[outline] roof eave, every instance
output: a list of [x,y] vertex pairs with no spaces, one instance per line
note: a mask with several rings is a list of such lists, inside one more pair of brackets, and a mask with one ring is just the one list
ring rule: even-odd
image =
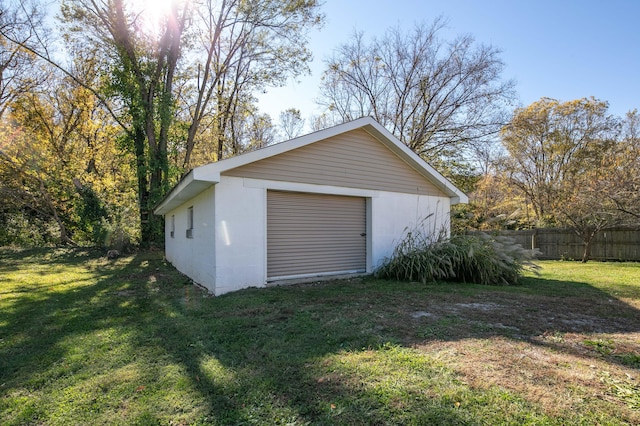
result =
[[220,178],[219,174],[206,173],[202,166],[192,170],[180,180],[180,181],[157,205],[154,209],[154,214],[159,215],[164,215],[183,204],[204,191],[219,182]]
[[272,145],[234,157],[222,160],[218,162],[208,164],[200,167],[203,175],[214,174],[218,176],[222,173],[251,163],[269,158],[331,137],[354,130],[375,122],[374,118],[368,117],[363,117],[353,121],[341,124]]
[[363,128],[370,134],[388,147],[393,152],[401,158],[415,170],[429,180],[437,187],[450,197],[452,205],[463,203],[468,203],[468,197],[451,182],[415,153],[380,124],[373,119]]
[[268,158],[353,130],[362,128],[390,149],[410,166],[427,179],[433,183],[449,197],[452,205],[460,203],[467,203],[468,199],[465,194],[410,149],[380,124],[371,117],[367,116],[293,139],[222,161],[201,166],[190,171],[165,197],[154,209],[154,214],[163,215],[186,202],[203,191],[219,182],[221,173],[261,160]]

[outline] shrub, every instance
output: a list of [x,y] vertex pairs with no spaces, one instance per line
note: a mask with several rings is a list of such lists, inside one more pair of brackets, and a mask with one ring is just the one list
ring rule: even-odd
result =
[[516,285],[524,269],[534,269],[538,268],[532,261],[537,253],[527,250],[508,237],[480,234],[472,236],[468,235],[457,235],[449,238],[441,232],[437,238],[430,238],[419,231],[407,232],[401,242],[395,248],[391,258],[386,259],[376,272],[376,277],[407,281],[420,281],[424,283],[440,280],[468,282],[489,285]]
[[131,226],[127,226],[122,222],[111,223],[103,219],[102,224],[102,228],[105,232],[105,236],[101,243],[101,247],[116,250],[122,253],[134,251],[133,250],[136,244],[136,241],[134,236],[137,230]]
[[55,244],[58,240],[58,231],[57,226],[53,220],[49,220],[36,214],[31,214],[21,211],[13,211],[11,212],[0,212],[0,246],[36,247]]

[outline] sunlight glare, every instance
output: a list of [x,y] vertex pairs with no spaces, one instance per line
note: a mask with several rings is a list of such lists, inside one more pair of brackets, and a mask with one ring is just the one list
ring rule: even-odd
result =
[[165,21],[170,14],[173,7],[181,5],[186,0],[129,0],[132,7],[133,11],[137,16],[137,29],[143,33],[150,36],[158,36],[164,26]]

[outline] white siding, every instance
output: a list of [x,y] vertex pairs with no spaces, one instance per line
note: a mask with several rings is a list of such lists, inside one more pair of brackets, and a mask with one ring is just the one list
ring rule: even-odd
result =
[[[367,272],[372,272],[384,259],[390,255],[406,230],[422,225],[426,232],[438,232],[442,229],[449,230],[450,199],[446,197],[441,197],[359,189],[228,177],[223,177],[220,183],[167,214],[166,219],[166,258],[179,270],[216,295],[254,286],[263,287],[267,282],[266,227],[267,189],[326,194],[339,194],[365,198],[367,206]],[[194,209],[194,221],[193,238],[186,238],[187,210],[191,205]],[[170,235],[171,215],[175,215],[175,235],[172,239]]]
[[395,246],[401,239],[406,229],[424,225],[426,232],[438,232],[442,229],[448,230],[450,202],[449,198],[432,196],[315,185],[225,177],[216,187],[216,238],[217,284],[215,293],[219,294],[251,286],[265,286],[267,281],[266,234],[266,193],[268,189],[327,194],[337,194],[367,198],[367,272],[372,272],[386,257],[390,256]]
[[[191,278],[197,283],[204,286],[212,292],[215,290],[215,261],[213,245],[210,243],[215,240],[214,219],[214,201],[215,187],[203,192],[193,199],[170,212],[165,217],[165,251],[167,260],[175,266],[178,270]],[[188,218],[188,211],[189,207],[193,207],[193,223],[192,238],[187,238]],[[174,237],[170,238],[172,216],[174,216],[175,224]]]
[[385,259],[391,255],[394,249],[403,237],[406,231],[420,228],[428,234],[437,233],[444,229],[448,234],[450,227],[450,199],[446,197],[422,196],[389,192],[381,192],[378,197],[371,199],[372,257],[372,270],[378,267]]
[[[215,253],[216,259],[216,283],[215,294],[219,295],[231,291],[253,286],[263,287],[266,282],[266,191],[262,189],[244,187],[243,178],[223,177],[220,183],[216,185],[216,201],[215,205],[216,223]],[[213,240],[209,243],[213,250]]]

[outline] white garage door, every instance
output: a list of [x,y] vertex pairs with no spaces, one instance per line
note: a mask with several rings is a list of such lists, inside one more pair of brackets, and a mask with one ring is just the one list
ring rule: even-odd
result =
[[267,191],[267,275],[269,279],[331,273],[364,272],[366,268],[366,203],[364,198],[343,196],[276,191]]

